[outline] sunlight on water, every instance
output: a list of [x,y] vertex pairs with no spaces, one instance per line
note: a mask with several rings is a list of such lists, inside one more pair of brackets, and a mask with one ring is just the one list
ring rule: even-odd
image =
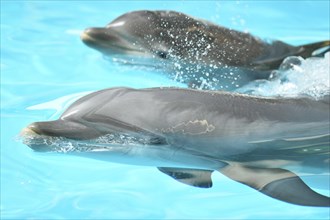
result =
[[293,97],[305,95],[315,98],[319,98],[329,94],[330,90],[330,52],[327,52],[323,58],[314,57],[312,58],[304,59],[300,57],[289,57],[284,60],[279,69],[273,72],[270,78],[270,80],[258,81],[253,82],[237,90],[239,92],[263,96],[280,96]]

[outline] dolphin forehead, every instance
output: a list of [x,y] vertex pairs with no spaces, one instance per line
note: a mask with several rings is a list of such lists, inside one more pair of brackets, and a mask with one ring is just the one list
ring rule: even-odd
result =
[[[197,120],[201,123],[188,123],[187,126],[194,127],[199,124],[204,128],[206,121],[200,118],[204,116],[198,113],[203,112],[204,104],[191,98],[190,90],[178,92],[176,89],[166,90],[168,89],[146,89],[140,90],[125,88],[116,88],[114,89],[108,89],[92,93],[78,100],[74,103],[64,112],[60,118],[61,120],[79,122],[89,127],[93,127],[97,129],[105,130],[129,132],[160,134],[163,129],[170,128],[172,123],[184,123],[193,120]],[[174,97],[180,96],[179,100]],[[187,114],[189,110],[190,114]]]
[[69,121],[78,122],[87,127],[90,127],[104,134],[116,132],[125,133],[130,135],[134,135],[138,134],[146,136],[158,136],[154,133],[160,125],[166,121],[160,120],[162,111],[167,102],[163,100],[157,100],[156,95],[154,90],[140,90],[125,88],[111,88],[92,93],[78,100],[74,103],[64,112],[60,118],[61,121]]
[[87,116],[93,113],[95,109],[96,109],[101,106],[107,104],[107,105],[111,105],[111,100],[115,99],[118,96],[123,93],[128,89],[124,88],[112,88],[110,89],[106,89],[94,92],[82,97],[69,106],[64,112],[61,116],[61,119],[68,119],[79,118],[83,116]]
[[[200,91],[188,89],[168,88],[134,89],[121,87],[102,90],[90,94],[81,98],[71,105],[63,114],[60,118],[89,116],[95,113],[105,116],[117,114],[126,117],[130,120],[130,116],[143,118],[162,117],[162,115],[154,115],[152,114],[163,112],[166,117],[171,115],[171,117],[180,113],[186,113],[179,117],[185,116],[191,120],[194,120],[194,114],[198,113],[202,116],[209,112],[219,115],[229,115],[236,118],[244,118],[251,122],[258,119],[266,121],[301,122],[307,122],[324,121],[324,119],[329,119],[329,106],[328,102],[319,101],[306,98],[265,98],[224,92],[206,91]],[[199,106],[200,112],[193,111]]]
[[143,31],[134,25],[142,25],[146,28],[147,27],[154,26],[157,28],[162,28],[167,29],[175,27],[176,28],[184,28],[193,25],[197,25],[202,23],[193,18],[192,17],[180,12],[159,10],[157,11],[142,10],[140,11],[133,11],[122,15],[115,19],[106,26],[109,28],[114,28],[118,27],[127,26],[137,31]]
[[[150,46],[151,48],[157,44],[163,44],[172,48],[179,48],[184,49],[184,45],[190,42],[189,36],[202,37],[201,32],[206,33],[204,30],[207,25],[214,25],[209,22],[198,20],[188,15],[179,12],[171,11],[132,11],[134,12],[127,13],[114,20],[105,27],[109,30],[112,30],[121,33],[121,37],[128,39],[137,43],[144,43],[143,46]],[[189,46],[197,46],[193,44]],[[204,39],[205,42],[208,39]]]
[[[132,11],[134,12],[127,13],[114,20],[106,26],[106,30],[117,33],[122,39],[126,39],[128,44],[130,43],[135,45],[139,48],[152,53],[162,58],[169,58],[165,55],[177,56],[185,54],[185,45],[193,40],[188,37],[198,26],[202,27],[202,22],[196,20],[189,16],[182,13],[171,11]],[[163,53],[167,53],[164,55],[160,55],[157,53]],[[191,43],[191,46],[197,47]]]

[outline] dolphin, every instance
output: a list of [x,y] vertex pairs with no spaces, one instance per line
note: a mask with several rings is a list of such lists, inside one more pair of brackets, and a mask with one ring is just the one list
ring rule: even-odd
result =
[[[304,58],[312,56],[314,51],[330,45],[330,40],[299,46],[293,46],[280,41],[266,42],[250,34],[223,27],[205,20],[195,18],[180,12],[170,11],[155,11],[144,10],[130,12],[122,15],[111,22],[105,27],[99,27],[87,28],[81,35],[81,39],[86,45],[99,51],[107,56],[113,57],[128,64],[150,66],[165,70],[170,76],[178,81],[185,83],[192,88],[233,90],[244,85],[252,80],[269,78],[271,70],[277,69],[284,59],[289,56],[300,56]],[[316,53],[320,56],[330,49]]]
[[35,151],[42,152],[62,152],[107,161],[139,165],[153,166],[178,181],[195,187],[208,188],[212,186],[211,174],[215,170],[236,181],[240,182],[276,199],[297,205],[330,207],[330,198],[311,189],[300,177],[307,176],[324,175],[329,176],[329,122],[329,97],[317,100],[304,97],[294,98],[268,98],[217,91],[209,91],[178,88],[155,88],[143,89],[121,88],[110,88],[89,94],[76,101],[62,114],[58,120],[32,123],[22,130],[23,142]]

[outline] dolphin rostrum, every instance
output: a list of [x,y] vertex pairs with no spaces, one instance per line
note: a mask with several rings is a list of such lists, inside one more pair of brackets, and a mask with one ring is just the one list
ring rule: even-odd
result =
[[108,161],[141,165],[156,166],[159,170],[180,182],[197,187],[208,188],[212,186],[211,173],[216,170],[232,179],[249,186],[267,195],[286,202],[300,205],[329,207],[330,198],[314,191],[299,178],[305,175],[329,175],[329,96],[319,100],[315,100],[304,97],[296,98],[267,98],[216,91],[208,91],[172,88],[133,89],[129,88],[112,88],[95,92],[81,98],[72,104],[61,116],[58,120],[32,123],[22,131],[23,142],[36,151],[63,152]]
[[[330,41],[325,41],[299,46],[293,46],[280,41],[266,42],[250,34],[222,27],[208,21],[194,18],[183,13],[172,11],[154,11],[142,10],[123,14],[104,27],[87,28],[81,35],[81,39],[86,45],[99,51],[107,56],[111,56],[130,64],[141,64],[147,66],[155,66],[159,69],[163,69],[178,81],[186,83],[192,88],[233,90],[255,79],[267,79],[271,70],[277,69],[284,59],[289,56],[300,56],[304,58],[312,56],[315,50],[329,46]],[[326,53],[321,51],[319,55]]]

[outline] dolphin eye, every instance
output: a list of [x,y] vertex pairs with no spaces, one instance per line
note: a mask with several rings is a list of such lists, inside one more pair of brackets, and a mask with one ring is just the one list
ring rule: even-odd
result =
[[163,59],[167,59],[168,57],[168,53],[164,51],[156,51],[156,54],[159,58]]

